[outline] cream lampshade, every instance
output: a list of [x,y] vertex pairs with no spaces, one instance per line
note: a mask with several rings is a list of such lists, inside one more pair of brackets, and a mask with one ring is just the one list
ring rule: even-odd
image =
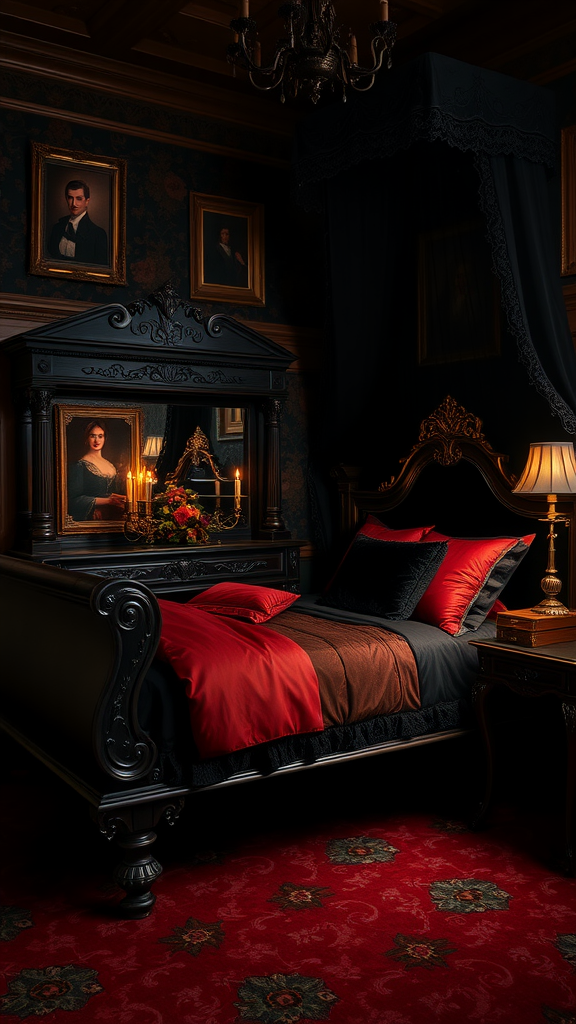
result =
[[160,453],[162,447],[163,437],[155,435],[149,435],[145,440],[143,452],[143,458],[156,460]]
[[555,564],[555,524],[559,522],[570,523],[567,518],[556,512],[557,495],[576,494],[576,460],[573,444],[569,442],[541,442],[531,444],[527,461],[519,480],[513,491],[525,495],[547,495],[548,511],[545,521],[549,523],[548,542],[548,561],[546,573],[540,583],[546,597],[532,610],[540,614],[559,615],[566,615],[571,613],[557,598],[562,586]]

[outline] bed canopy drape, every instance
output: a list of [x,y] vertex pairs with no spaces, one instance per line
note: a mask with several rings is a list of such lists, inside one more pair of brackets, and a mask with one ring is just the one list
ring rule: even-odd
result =
[[[540,87],[435,54],[427,54],[379,79],[372,92],[316,112],[299,124],[293,162],[295,195],[302,206],[325,214],[332,351],[332,387],[335,397],[334,437],[341,448],[354,443],[354,423],[383,382],[397,346],[410,347],[405,325],[417,300],[417,290],[406,291],[406,278],[418,276],[413,244],[418,230],[454,218],[465,219],[471,203],[482,223],[491,268],[499,281],[502,310],[528,378],[567,433],[576,434],[576,360],[562,295],[559,260],[560,218],[557,167],[558,143],[553,96]],[[353,358],[355,346],[362,349],[362,359]]]

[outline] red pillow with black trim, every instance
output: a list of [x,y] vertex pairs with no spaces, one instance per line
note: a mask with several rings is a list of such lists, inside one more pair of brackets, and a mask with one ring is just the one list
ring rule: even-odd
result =
[[496,621],[498,614],[508,611],[507,606],[497,599],[492,607],[488,613],[486,619]]
[[423,539],[433,528],[432,526],[428,527],[420,527],[401,529],[393,529],[386,526],[377,518],[369,513],[363,526],[359,529],[358,533],[380,540],[403,542],[417,542]]
[[438,627],[450,634],[457,636],[479,627],[486,618],[501,592],[534,540],[535,534],[517,537],[483,538],[478,539],[449,537],[431,530],[423,541],[448,541],[448,551],[436,574],[412,614],[412,618]]
[[229,616],[257,623],[265,622],[290,606],[300,595],[293,593],[257,585],[224,582],[214,585],[191,599],[187,603],[205,611],[224,616]]

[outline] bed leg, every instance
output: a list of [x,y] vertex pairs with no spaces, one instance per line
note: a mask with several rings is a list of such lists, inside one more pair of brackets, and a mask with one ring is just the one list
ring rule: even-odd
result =
[[113,874],[114,880],[126,894],[118,906],[118,910],[122,917],[133,919],[143,918],[149,915],[157,897],[151,892],[151,887],[163,870],[161,864],[152,856],[150,848],[156,839],[156,834],[153,830],[116,837],[118,844],[123,851],[123,858],[115,868]]
[[117,907],[121,917],[131,919],[146,918],[151,912],[157,896],[150,889],[163,870],[161,865],[151,852],[152,845],[156,839],[154,828],[164,816],[170,825],[178,818],[185,801],[179,798],[152,804],[146,804],[106,811],[101,808],[97,816],[99,827],[109,840],[115,839],[123,853],[122,859],[113,872],[113,879],[126,894]]

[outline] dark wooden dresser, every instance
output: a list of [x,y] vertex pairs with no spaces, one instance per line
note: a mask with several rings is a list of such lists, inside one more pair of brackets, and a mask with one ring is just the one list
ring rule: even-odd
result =
[[[9,367],[14,406],[16,515],[15,542],[8,554],[105,577],[139,580],[155,591],[181,599],[218,581],[240,580],[298,591],[300,541],[293,540],[284,523],[281,496],[280,423],[292,354],[239,321],[222,314],[207,316],[166,286],[152,296],[126,305],[107,305],[21,334],[0,343]],[[209,513],[220,502],[229,519],[234,507],[234,468],[241,474],[242,514],[235,526],[211,534],[207,545],[158,544],[126,538],[123,519],[79,522],[69,513],[70,468],[79,451],[81,431],[91,417],[103,419],[110,430],[104,453],[118,471],[118,491],[127,495],[127,469],[134,464],[156,471],[156,464],[146,460],[147,442],[155,437],[163,478],[175,471],[188,439],[201,424],[222,480],[222,496],[211,465],[193,465],[184,485],[205,495],[199,499]]]

